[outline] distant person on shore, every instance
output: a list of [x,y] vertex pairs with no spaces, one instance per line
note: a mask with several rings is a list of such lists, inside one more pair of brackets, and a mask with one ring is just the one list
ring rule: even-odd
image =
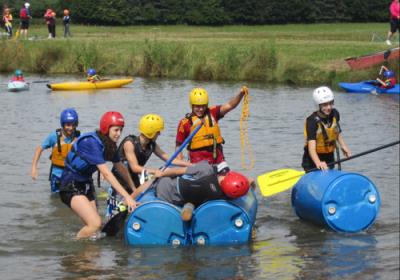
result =
[[61,127],[50,133],[43,143],[36,148],[31,169],[31,176],[33,180],[36,180],[38,176],[38,172],[37,168],[40,157],[43,151],[52,147],[52,152],[50,157],[51,163],[49,180],[52,194],[59,192],[61,176],[65,166],[64,162],[68,153],[72,147],[72,143],[79,137],[80,133],[77,129],[78,123],[78,113],[72,108],[68,108],[63,110],[60,116],[60,123]]
[[5,8],[3,12],[3,16],[2,21],[4,22],[5,30],[8,33],[8,37],[11,38],[12,36],[12,22],[13,18],[11,12],[9,8]]
[[390,30],[388,33],[387,39],[386,42],[387,45],[392,45],[391,41],[390,41],[393,35],[398,31],[400,32],[400,5],[399,0],[393,0],[390,6]]
[[333,169],[334,165],[328,166],[328,163],[331,163],[335,161],[334,154],[337,142],[338,142],[343,153],[347,158],[351,156],[351,153],[344,140],[341,133],[341,129],[339,124],[340,118],[339,112],[333,107],[334,103],[334,95],[330,88],[323,86],[314,90],[313,95],[314,102],[317,107],[317,111],[314,112],[306,119],[304,131],[305,141],[304,152],[302,162],[302,166],[306,172],[314,168],[317,168],[321,170]]
[[99,81],[101,80],[100,76],[96,74],[96,70],[92,68],[90,68],[89,70],[88,68],[87,75],[87,80],[94,83],[95,82]]
[[381,74],[383,70],[383,80],[378,77],[376,80],[377,81],[380,88],[385,89],[389,89],[393,88],[396,84],[397,81],[396,80],[394,71],[389,70],[387,67],[383,66],[381,66],[380,74]]
[[11,79],[11,81],[23,81],[21,82],[25,81],[24,79],[23,72],[21,70],[17,69],[14,74],[14,75]]
[[63,19],[64,29],[64,38],[71,37],[70,28],[70,18],[69,11],[68,9],[64,9],[63,13],[64,15]]
[[56,13],[51,9],[47,9],[45,14],[44,15],[45,20],[48,28],[49,36],[48,34],[48,39],[54,39],[56,36]]
[[23,34],[25,40],[27,37],[31,17],[30,9],[30,5],[27,1],[22,8],[20,10],[20,33]]

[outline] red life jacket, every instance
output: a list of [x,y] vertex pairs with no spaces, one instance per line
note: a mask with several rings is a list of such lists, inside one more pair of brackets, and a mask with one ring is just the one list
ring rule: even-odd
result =
[[28,19],[28,15],[27,10],[26,8],[22,8],[20,11],[20,18],[23,19]]

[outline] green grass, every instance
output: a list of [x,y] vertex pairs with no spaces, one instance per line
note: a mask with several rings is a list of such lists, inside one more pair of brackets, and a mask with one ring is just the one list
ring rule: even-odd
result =
[[[71,25],[73,39],[62,39],[63,28],[61,24],[57,25],[58,39],[46,41],[47,31],[46,26],[34,25],[29,29],[29,36],[40,40],[1,40],[0,71],[7,72],[20,68],[28,72],[55,74],[64,73],[83,73],[90,67],[96,68],[103,76],[107,74],[206,80],[229,80],[256,81],[297,85],[328,84],[335,84],[340,80],[354,81],[362,79],[371,79],[376,75],[377,69],[353,72],[349,70],[343,59],[352,56],[356,56],[387,49],[383,41],[372,41],[373,34],[378,34],[382,39],[386,36],[388,25],[380,23],[362,23],[358,24],[315,24],[248,26],[200,27],[188,26],[144,26],[112,27]],[[395,62],[393,66],[397,72],[399,67]]]

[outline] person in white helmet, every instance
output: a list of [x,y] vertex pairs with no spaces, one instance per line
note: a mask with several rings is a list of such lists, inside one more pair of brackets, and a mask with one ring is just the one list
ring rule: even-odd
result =
[[305,140],[304,151],[302,162],[302,166],[306,172],[314,168],[325,170],[335,168],[328,163],[335,162],[334,153],[338,142],[345,157],[350,157],[351,153],[342,136],[341,129],[339,124],[340,118],[339,112],[333,107],[334,103],[334,95],[330,88],[323,86],[314,90],[313,95],[314,102],[318,110],[314,112],[306,119],[304,131]]
[[30,19],[33,17],[31,17],[30,8],[29,10],[30,5],[27,1],[22,8],[20,10],[20,30],[21,34],[23,34],[25,40],[27,38],[27,34],[28,32]]

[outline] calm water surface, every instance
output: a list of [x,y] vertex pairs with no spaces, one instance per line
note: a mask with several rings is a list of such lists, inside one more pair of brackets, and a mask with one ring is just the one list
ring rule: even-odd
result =
[[[75,241],[74,237],[81,225],[79,219],[55,196],[50,196],[47,178],[49,166],[48,151],[43,153],[39,167],[39,179],[34,183],[29,175],[34,149],[53,130],[59,127],[59,114],[65,107],[75,107],[80,115],[80,131],[91,131],[97,127],[99,118],[107,110],[119,110],[126,118],[125,135],[136,132],[140,116],[147,113],[158,113],[166,119],[166,128],[157,142],[172,155],[177,122],[189,109],[187,93],[195,86],[203,86],[210,92],[210,104],[221,104],[238,92],[241,84],[213,83],[196,83],[191,81],[151,80],[138,79],[127,88],[94,92],[48,92],[44,83],[33,84],[29,92],[11,93],[6,91],[7,76],[0,76],[0,179],[0,279],[67,279],[78,278],[101,279],[129,278],[136,279],[331,279],[399,279],[399,146],[383,150],[343,163],[342,169],[360,173],[368,177],[378,186],[382,201],[381,210],[376,222],[368,231],[357,234],[340,234],[300,221],[293,212],[290,203],[290,191],[268,198],[262,198],[258,190],[259,208],[257,219],[257,236],[253,243],[238,246],[173,248],[167,247],[133,248],[126,246],[121,239],[106,238],[96,241]],[[272,170],[286,167],[299,169],[302,152],[304,119],[314,110],[310,88],[295,89],[284,87],[272,88],[265,85],[250,84],[251,98],[250,136],[255,155],[255,167],[245,173],[253,177]],[[394,96],[356,95],[336,93],[335,105],[340,110],[344,138],[354,154],[397,140],[399,136],[399,98]],[[225,150],[226,158],[233,169],[241,169],[239,122],[241,110],[239,106],[221,121],[222,132],[226,141]],[[31,80],[63,81],[75,77],[31,77]],[[160,166],[161,162],[153,157],[149,165]],[[105,200],[100,200],[100,210],[103,215]]]

